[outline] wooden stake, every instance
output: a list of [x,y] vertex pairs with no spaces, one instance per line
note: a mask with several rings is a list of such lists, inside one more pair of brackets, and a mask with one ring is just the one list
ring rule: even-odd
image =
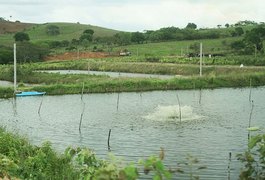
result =
[[84,81],[83,83],[81,95],[81,100],[83,100],[84,87]]
[[116,106],[118,112],[119,106],[119,99],[120,93],[118,92],[117,101],[117,105]]
[[82,121],[84,113],[85,107],[85,103],[83,101],[83,108],[80,118],[79,129],[79,133],[81,133],[81,129]]
[[110,141],[111,129],[109,129],[108,140],[108,149],[110,152]]
[[44,95],[43,93],[42,98],[38,111],[39,116],[40,115],[40,111],[42,106]]
[[181,108],[180,101],[178,95],[177,93],[177,97],[179,108],[179,118],[181,123],[181,117],[182,119],[181,115],[182,117],[181,112]]
[[201,104],[201,102],[202,90],[200,88],[199,95],[199,104]]
[[231,152],[229,152],[229,156],[228,169],[228,180],[230,180],[230,175],[231,167],[230,169],[231,161],[231,154],[232,156]]
[[[254,107],[254,103],[252,99],[252,104],[249,118],[249,129],[251,127],[251,123],[252,115]],[[248,131],[248,142],[250,138],[250,131]]]
[[84,81],[83,84],[81,96],[81,100],[83,104],[83,109],[80,117],[79,128],[79,133],[81,133],[81,128],[83,116],[85,108],[85,102],[83,100],[84,84]]
[[250,87],[249,98],[249,102],[251,102],[252,90],[252,79],[250,77],[250,84],[249,89]]

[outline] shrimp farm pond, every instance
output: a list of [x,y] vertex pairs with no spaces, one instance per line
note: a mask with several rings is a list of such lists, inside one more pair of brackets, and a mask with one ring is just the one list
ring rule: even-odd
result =
[[[153,92],[131,93],[84,94],[81,100],[81,95],[69,95],[34,97],[19,97],[15,99],[0,99],[0,113],[1,125],[10,131],[26,136],[34,144],[38,145],[46,141],[50,141],[55,149],[62,151],[68,146],[84,146],[93,149],[99,157],[105,158],[109,152],[107,141],[109,132],[111,128],[110,149],[115,156],[121,158],[126,162],[136,162],[151,155],[159,154],[160,147],[164,148],[165,154],[164,164],[168,167],[175,167],[189,155],[198,158],[200,166],[204,164],[207,168],[197,172],[201,179],[226,179],[229,175],[230,179],[237,179],[242,165],[235,156],[247,150],[249,119],[252,110],[251,126],[264,128],[265,112],[265,87],[257,88],[227,88],[210,90],[151,91]],[[81,114],[82,116],[82,123],[79,130]],[[227,169],[229,162],[231,169]],[[228,159],[231,152],[231,161]]]

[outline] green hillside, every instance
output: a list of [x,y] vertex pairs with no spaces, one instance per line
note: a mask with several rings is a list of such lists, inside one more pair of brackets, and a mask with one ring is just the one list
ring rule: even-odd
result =
[[[76,23],[46,23],[44,24],[31,24],[31,26],[24,27],[23,29],[20,28],[16,30],[10,31],[13,33],[9,33],[1,34],[0,32],[0,45],[4,45],[9,46],[14,42],[14,38],[13,38],[15,31],[23,31],[29,35],[31,42],[47,41],[51,40],[56,41],[67,40],[78,39],[84,30],[89,29],[93,29],[95,33],[94,36],[97,37],[112,36],[118,32],[120,32],[115,30],[100,27],[96,26],[82,24]],[[48,25],[53,25],[58,26],[60,30],[60,34],[55,36],[47,35],[46,30]],[[2,28],[6,25],[5,21],[1,21],[0,23],[0,27]],[[18,23],[12,22],[14,23],[12,24],[20,24]]]
[[125,49],[129,50],[132,54],[134,56],[166,56],[179,56],[193,52],[197,51],[189,48],[191,47],[189,46],[196,44],[203,43],[203,47],[204,53],[209,54],[221,54],[230,50],[228,46],[233,42],[240,39],[240,37],[229,37],[231,38],[214,39],[192,40],[178,41],[162,42],[156,43],[138,44],[123,46],[114,48],[114,51],[119,51]]

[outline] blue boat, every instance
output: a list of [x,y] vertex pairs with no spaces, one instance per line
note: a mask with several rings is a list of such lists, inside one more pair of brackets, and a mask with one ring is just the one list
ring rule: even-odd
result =
[[45,95],[46,92],[39,92],[33,91],[29,91],[27,92],[20,92],[16,93],[17,98],[18,97],[27,96],[38,96]]

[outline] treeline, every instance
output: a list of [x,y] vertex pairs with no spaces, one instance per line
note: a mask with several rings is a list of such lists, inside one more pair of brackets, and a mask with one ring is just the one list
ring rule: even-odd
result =
[[130,33],[126,32],[120,32],[116,34],[112,37],[100,37],[94,38],[95,42],[106,43],[111,43],[119,45],[127,45],[133,43],[144,43],[153,42],[174,41],[188,40],[211,39],[215,39],[228,37],[232,37],[241,36],[245,33],[243,28],[241,27],[229,28],[229,30],[223,29],[196,29],[187,27],[183,29],[182,29],[175,27],[167,27],[154,31],[148,30],[144,32],[134,32]]
[[[17,42],[17,52],[16,54],[18,63],[35,62],[42,61],[43,57],[49,53],[49,48],[44,46],[39,45],[28,42]],[[0,46],[0,64],[12,64],[13,62],[14,57],[13,54],[13,47],[10,47]]]
[[[217,25],[217,28],[205,29],[197,29],[197,25],[193,23],[188,23],[186,27],[182,29],[177,27],[165,27],[158,30],[147,30],[143,32],[134,32],[130,33],[126,32],[120,32],[116,34],[112,37],[98,37],[94,39],[97,42],[106,43],[112,43],[120,45],[127,45],[133,43],[159,42],[168,41],[194,40],[205,39],[215,39],[229,37],[238,37],[243,35],[248,31],[243,27],[250,26],[254,27],[258,25],[258,23],[251,21],[240,21],[235,24],[230,25],[225,23],[225,28],[221,28],[221,25]],[[259,23],[262,24],[264,23]]]
[[235,41],[232,43],[231,44],[231,48],[238,54],[255,54],[255,57],[259,52],[259,54],[263,54],[264,52],[264,47],[263,43],[265,38],[265,25],[263,24],[261,25],[259,25],[249,31],[247,31],[242,40]]
[[[229,37],[238,37],[242,36],[248,32],[244,26],[250,26],[254,27],[258,25],[258,23],[251,21],[241,21],[233,25],[225,24],[225,28],[221,28],[221,25],[217,25],[217,28],[207,29],[197,29],[197,25],[193,23],[188,23],[186,27],[182,29],[175,27],[165,27],[158,30],[147,30],[143,32],[119,32],[112,36],[100,37],[95,37],[93,29],[88,29],[83,32],[78,39],[73,39],[70,41],[66,40],[58,41],[51,41],[47,42],[50,48],[67,47],[67,50],[71,50],[78,46],[88,47],[92,43],[96,44],[111,45],[115,45],[120,46],[132,44],[138,44],[152,42],[176,41],[187,40],[212,39],[224,38]],[[55,27],[53,24],[53,27],[48,27],[52,33],[55,29],[59,35],[59,27]],[[97,51],[101,50],[95,49]]]

